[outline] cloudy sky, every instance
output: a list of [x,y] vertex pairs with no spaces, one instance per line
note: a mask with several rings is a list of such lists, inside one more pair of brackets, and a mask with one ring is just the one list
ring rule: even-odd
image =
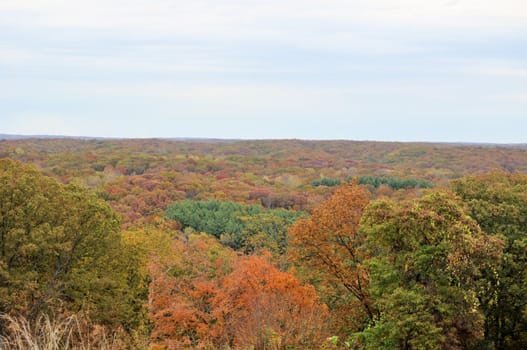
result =
[[506,143],[527,142],[527,0],[144,0],[0,0],[0,133],[135,137],[277,138],[492,142]]

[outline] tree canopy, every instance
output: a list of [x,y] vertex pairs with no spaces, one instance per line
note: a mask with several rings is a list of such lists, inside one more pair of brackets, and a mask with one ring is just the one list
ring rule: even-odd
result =
[[495,271],[493,263],[501,257],[502,241],[483,233],[477,223],[466,214],[462,202],[449,192],[434,192],[421,198],[399,202],[379,201],[372,203],[367,209],[362,220],[362,227],[367,237],[363,248],[372,255],[367,262],[369,273],[369,280],[373,303],[379,311],[379,317],[356,337],[357,343],[366,349],[484,349],[484,314],[480,308],[479,299],[483,288],[488,282],[484,277]]
[[26,166],[12,160],[0,160],[0,312],[22,314],[32,318],[43,312],[53,314],[82,311],[88,313],[92,319],[105,323],[125,322],[126,301],[129,287],[126,280],[127,272],[132,267],[124,260],[118,218],[108,205],[86,190],[74,185],[62,185],[55,180],[42,175],[33,166]]
[[[86,321],[85,334],[90,337],[101,330],[120,333],[130,349],[298,349],[488,349],[503,350],[527,348],[527,175],[527,167],[525,146],[503,146],[283,140],[215,142],[158,140],[27,140],[0,140],[0,157],[12,158],[0,161],[0,348],[10,330],[3,316],[25,316],[32,326],[43,311],[54,322],[74,315]],[[508,172],[488,172],[494,167]]]
[[334,289],[335,294],[341,294],[343,298],[328,303],[335,309],[341,309],[344,304],[353,304],[355,310],[351,311],[342,322],[352,322],[361,324],[370,321],[374,318],[375,312],[370,303],[368,286],[368,274],[363,265],[366,256],[358,248],[363,242],[364,237],[360,233],[360,221],[364,210],[369,203],[368,194],[362,187],[352,183],[341,186],[324,202],[314,209],[310,217],[299,219],[290,229],[294,259],[300,264],[309,267],[312,271],[307,273],[313,275],[313,271],[319,271],[318,275],[313,277],[329,288]]
[[298,217],[303,216],[302,212],[283,209],[266,209],[258,205],[249,205],[226,201],[201,201],[183,200],[170,205],[167,210],[166,217],[177,221],[185,228],[189,227],[198,232],[206,232],[221,240],[225,245],[237,250],[243,250],[249,253],[262,248],[281,254],[286,250],[288,244],[287,233],[288,227],[293,224]]
[[505,241],[504,253],[501,259],[494,261],[496,271],[487,276],[489,283],[486,287],[480,301],[485,313],[485,336],[493,345],[497,349],[512,349],[527,348],[527,175],[513,175],[495,171],[485,175],[469,176],[454,182],[453,187],[468,205],[471,217],[476,220],[484,231]]

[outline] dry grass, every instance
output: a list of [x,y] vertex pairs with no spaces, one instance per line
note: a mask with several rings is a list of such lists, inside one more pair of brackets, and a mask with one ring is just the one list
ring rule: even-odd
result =
[[82,321],[76,316],[72,316],[55,320],[50,319],[47,315],[40,315],[35,322],[30,322],[26,319],[22,317],[14,317],[7,315],[0,315],[0,324],[3,324],[3,329],[0,330],[0,350],[86,350],[90,349],[111,350],[121,349],[120,343],[115,336],[108,336],[106,331],[101,327],[88,326],[88,323]]

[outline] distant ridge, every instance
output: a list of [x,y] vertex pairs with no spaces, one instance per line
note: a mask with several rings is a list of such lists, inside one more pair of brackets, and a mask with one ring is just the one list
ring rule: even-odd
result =
[[[35,139],[59,139],[82,140],[138,140],[142,139],[146,140],[151,139],[170,141],[209,143],[231,143],[243,141],[269,141],[286,140],[286,139],[240,139],[218,138],[194,137],[108,137],[82,136],[52,135],[32,135],[10,134],[0,134],[0,140],[12,140]],[[290,140],[322,142],[327,141],[354,141],[361,142],[384,143],[419,144],[423,143],[430,144],[439,144],[457,146],[486,147],[496,147],[519,148],[523,149],[527,148],[527,143],[496,143],[474,142],[452,142],[430,141],[384,141],[364,140],[360,141],[356,140],[330,139],[324,140],[292,139],[287,139]]]

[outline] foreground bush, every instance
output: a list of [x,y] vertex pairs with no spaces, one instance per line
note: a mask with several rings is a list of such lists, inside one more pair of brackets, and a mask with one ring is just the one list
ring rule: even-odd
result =
[[3,313],[0,318],[5,325],[0,334],[0,349],[5,350],[67,350],[71,349],[82,350],[93,349],[110,350],[123,348],[123,344],[118,341],[119,336],[115,333],[111,333],[103,327],[99,326],[91,326],[84,320],[75,315],[57,320],[53,320],[44,314],[40,314],[34,322],[22,317],[12,317]]

